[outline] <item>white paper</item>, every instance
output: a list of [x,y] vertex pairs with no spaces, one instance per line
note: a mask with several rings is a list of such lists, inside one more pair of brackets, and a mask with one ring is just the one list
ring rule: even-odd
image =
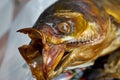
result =
[[7,50],[5,56],[1,65],[0,72],[0,80],[33,80],[33,79],[30,72],[29,68],[26,67],[24,59],[22,58],[18,50],[18,47],[24,44],[28,44],[30,41],[30,40],[27,36],[20,33],[15,32],[19,29],[28,27],[32,27],[35,22],[41,13],[50,5],[56,1],[58,0],[31,0],[29,2],[23,9],[16,18],[15,20],[12,24],[10,28],[11,28],[10,31],[10,38],[9,38]]
[[10,27],[13,16],[13,1],[11,0],[0,0],[0,39],[3,35]]

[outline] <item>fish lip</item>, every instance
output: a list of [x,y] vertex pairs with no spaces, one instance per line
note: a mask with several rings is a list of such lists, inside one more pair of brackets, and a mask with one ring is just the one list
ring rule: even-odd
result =
[[[47,38],[45,34],[41,31],[37,29],[33,28],[23,28],[25,29],[21,29],[16,32],[18,32],[25,33],[23,34],[28,34],[28,35],[31,39],[31,43],[28,45],[26,47],[28,46],[28,49],[30,52],[29,47],[30,46],[33,47],[36,51],[40,51],[39,52],[42,57],[41,56],[42,61],[42,65],[41,63],[42,69],[43,67],[42,73],[44,73],[44,78],[47,78],[49,76],[50,72],[55,71],[54,70],[57,66],[61,60],[63,55],[64,55],[65,51],[64,53],[65,49],[64,51],[65,47],[65,45],[63,44],[54,44],[47,42],[46,38]],[[56,50],[56,47],[59,47],[57,48],[59,51],[61,48],[62,54],[55,52],[58,54],[53,53],[55,54],[52,54],[55,55],[56,58],[52,57],[50,58],[55,60],[54,62],[53,60],[53,64],[51,67],[50,64],[52,61],[51,59],[51,61],[49,64],[49,58],[51,55],[49,55],[49,51],[50,49],[52,49],[48,47],[50,46],[54,46],[52,45],[57,45],[54,47]],[[19,49],[20,53],[24,55],[25,53],[26,52],[21,52],[22,48],[24,51],[24,47]],[[50,70],[49,69],[49,65],[52,69],[52,71]],[[44,48],[46,50],[44,51],[48,51],[48,52],[43,52]],[[31,63],[30,64],[28,60],[28,64],[30,65]],[[56,61],[57,59],[58,61],[56,63]],[[57,55],[59,56],[56,57],[56,55]],[[42,48],[39,47],[40,45],[41,47]],[[58,60],[57,58],[58,58],[60,59]],[[26,58],[28,57],[23,57]],[[27,59],[25,59],[26,60],[27,62]],[[49,72],[47,72],[48,70]],[[36,59],[36,56],[35,57]],[[34,59],[33,60],[34,62]]]
[[45,45],[46,43],[46,38],[45,34],[41,31],[35,28],[22,28],[24,29],[17,30],[17,32],[24,33],[24,34],[28,34],[28,35],[31,39],[32,40],[37,40],[41,39],[42,40],[42,44]]

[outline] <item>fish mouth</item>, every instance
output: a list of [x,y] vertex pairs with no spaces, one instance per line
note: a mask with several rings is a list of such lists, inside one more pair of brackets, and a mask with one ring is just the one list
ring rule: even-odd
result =
[[[50,76],[53,71],[57,71],[61,66],[64,61],[67,57],[68,55],[69,57],[69,53],[73,52],[72,51],[71,49],[85,44],[90,43],[90,40],[70,40],[66,43],[53,44],[48,41],[47,40],[46,35],[41,31],[35,28],[23,28],[25,29],[21,29],[17,31],[25,34],[29,34],[28,35],[31,39],[31,40],[30,44],[21,46],[20,48],[19,46],[19,50],[22,56],[30,67],[31,70],[33,75],[37,78],[38,78],[37,80],[43,79],[47,79],[48,78],[49,80],[49,74]],[[69,47],[73,47],[71,48],[69,50]]]
[[60,64],[61,64],[64,58],[66,58],[66,55],[70,54],[68,53],[70,52],[66,51],[66,45],[64,44],[52,44],[48,42],[47,43],[46,37],[40,30],[33,28],[24,28],[26,29],[21,29],[17,31],[25,34],[29,34],[28,35],[31,39],[31,41],[29,45],[24,45],[20,47],[19,46],[19,50],[21,54],[27,63],[30,67],[32,74],[37,78],[39,78],[36,80],[40,80],[41,78],[44,79],[49,79],[49,75],[53,72],[51,71],[56,71],[59,67],[60,69]]
[[[38,80],[44,79],[42,80],[50,79],[48,78],[55,75],[50,73],[55,72],[60,69],[62,64],[66,61],[67,57],[69,56],[72,51],[72,48],[74,48],[78,47],[82,45],[84,45],[91,42],[91,41],[87,39],[81,40],[69,40],[69,41],[65,43],[63,42],[64,43],[55,44],[51,43],[48,41],[47,40],[47,35],[46,35],[41,31],[39,29],[33,28],[23,28],[25,29],[21,29],[17,31],[25,34],[29,34],[28,35],[31,39],[31,40],[30,44],[26,45],[24,45],[20,47],[19,48],[20,53],[30,67],[32,73],[35,77]],[[71,48],[68,47],[73,47]]]

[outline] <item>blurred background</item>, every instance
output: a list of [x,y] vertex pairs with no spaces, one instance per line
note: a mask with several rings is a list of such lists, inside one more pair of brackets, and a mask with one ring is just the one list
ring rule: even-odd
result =
[[31,71],[30,73],[29,69],[24,60],[21,56],[18,50],[18,46],[19,47],[24,44],[28,44],[30,41],[30,40],[27,36],[16,32],[19,29],[23,28],[32,27],[39,16],[45,9],[56,1],[57,0],[48,0],[46,3],[46,0],[0,0],[0,80],[33,80],[31,76]]
[[7,45],[8,45],[8,39],[10,31],[10,28],[12,23],[15,19],[18,14],[25,5],[30,0],[10,0],[12,1],[8,0],[9,1],[6,0],[4,1],[1,2],[3,3],[0,3],[1,4],[0,9],[0,64],[1,64],[5,54]]

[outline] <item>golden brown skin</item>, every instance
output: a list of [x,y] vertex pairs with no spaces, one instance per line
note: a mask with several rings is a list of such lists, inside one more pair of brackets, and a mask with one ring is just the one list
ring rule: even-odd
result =
[[[114,1],[110,0],[60,0],[44,11],[38,19],[33,28],[27,28],[19,30],[17,31],[27,34],[31,39],[31,43],[27,45],[25,45],[19,48],[20,53],[29,65],[31,69],[32,73],[37,80],[49,80],[57,76],[63,71],[67,68],[73,68],[78,67],[84,63],[93,62],[99,57],[110,53],[110,52],[115,50],[120,47],[120,41],[119,36],[120,34],[119,29],[120,15],[118,10],[116,10],[116,8],[120,9],[119,4]],[[111,6],[115,6],[116,7],[113,11]],[[117,43],[118,41],[118,45],[114,45]],[[112,50],[108,50],[114,47]],[[119,0],[115,1],[120,2]]]

